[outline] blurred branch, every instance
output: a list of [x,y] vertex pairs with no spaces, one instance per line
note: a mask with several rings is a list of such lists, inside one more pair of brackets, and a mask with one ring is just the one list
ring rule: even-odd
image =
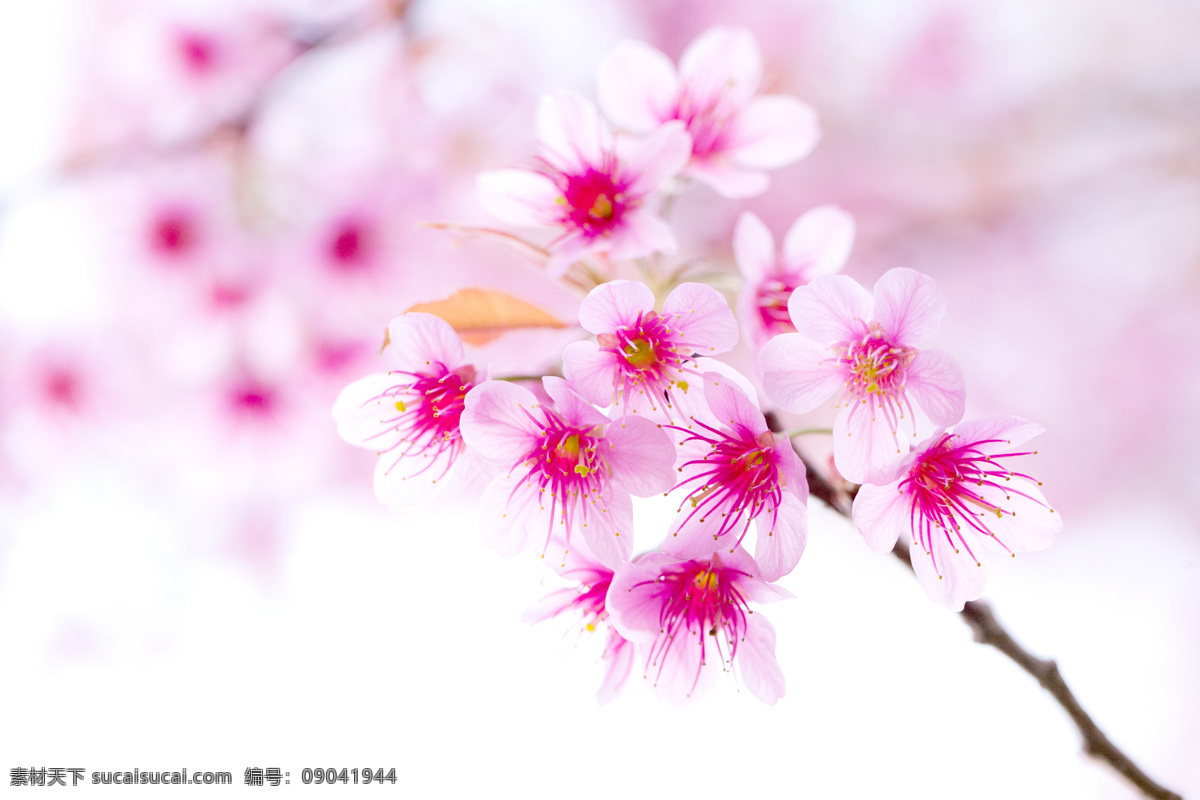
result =
[[[1037,658],[1022,647],[1000,623],[988,603],[981,601],[969,601],[959,615],[972,631],[977,642],[994,647],[1038,681],[1073,720],[1082,737],[1084,750],[1087,754],[1108,764],[1129,780],[1145,795],[1156,800],[1182,800],[1181,796],[1155,782],[1106,736],[1082,707],[1064,680],[1055,661]],[[796,449],[805,466],[811,495],[845,517],[850,518],[854,489],[843,491],[834,486]],[[911,570],[909,548],[902,538],[890,552]],[[773,414],[768,414],[768,423],[772,430],[778,430],[778,421]]]
[[201,150],[222,141],[242,141],[259,116],[281,79],[312,54],[352,41],[381,28],[403,24],[414,3],[396,0],[385,7],[383,16],[365,19],[354,18],[310,34],[297,30],[291,32],[290,38],[295,49],[294,54],[259,85],[241,110],[229,116],[218,119],[180,139],[160,144],[149,142],[141,136],[103,146],[90,152],[82,152],[68,158],[57,170],[57,177],[69,177],[147,154],[162,157],[172,157]]

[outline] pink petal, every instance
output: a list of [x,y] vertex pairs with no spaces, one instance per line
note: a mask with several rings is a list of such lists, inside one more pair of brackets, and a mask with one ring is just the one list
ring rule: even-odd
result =
[[591,402],[604,407],[611,405],[615,400],[616,393],[615,378],[619,366],[617,356],[607,351],[601,351],[595,342],[575,342],[566,347],[563,354],[564,375],[579,393]]
[[[1015,478],[1008,482],[1001,483],[1001,488],[982,487],[977,489],[986,501],[1010,513],[988,515],[982,522],[1008,550],[1015,552],[1043,550],[1053,544],[1062,527],[1061,515],[1048,503],[1036,483],[1023,479]],[[979,533],[980,539],[988,540]]]
[[597,87],[600,106],[609,119],[619,127],[636,132],[647,132],[672,116],[679,92],[679,81],[674,65],[667,56],[643,42],[626,40],[618,43],[614,49],[601,63],[598,74]]
[[656,424],[640,417],[625,416],[609,425],[600,453],[605,463],[611,470],[613,483],[637,496],[648,497],[668,491],[675,485],[675,448],[667,434]]
[[554,591],[542,598],[522,614],[521,618],[523,622],[534,624],[553,618],[570,608],[572,603],[579,595],[578,587],[569,587]]
[[[692,420],[698,419],[711,424],[715,422],[705,400],[703,381],[694,375],[690,374],[680,373],[669,390],[672,424],[684,426],[690,429]],[[712,368],[703,368],[696,366],[694,371],[699,372],[707,371]],[[697,359],[697,362],[702,361],[715,362],[715,359]],[[673,436],[679,434],[681,439],[683,435],[676,431],[669,434]]]
[[745,281],[741,293],[753,295],[755,284],[775,271],[775,245],[771,232],[758,216],[746,210],[739,217],[734,231],[733,246],[736,262]]
[[399,435],[394,431],[396,412],[393,400],[382,398],[383,393],[400,382],[407,381],[409,377],[380,373],[376,373],[357,380],[344,388],[336,400],[332,412],[337,425],[338,435],[349,444],[376,451],[387,449],[396,444]]
[[644,138],[623,137],[618,139],[615,146],[622,176],[629,176],[632,180],[628,190],[632,194],[643,196],[658,191],[664,182],[682,173],[691,155],[692,141],[684,124],[679,121],[670,121],[660,126]]
[[561,576],[582,584],[591,584],[601,580],[611,580],[611,570],[601,565],[587,546],[582,537],[573,538],[569,544],[563,536],[553,536],[546,554],[548,565]]
[[721,668],[719,661],[709,644],[709,661],[705,664],[701,663],[698,637],[704,635],[703,631],[681,632],[677,636],[675,643],[657,664],[647,664],[645,675],[657,692],[674,704],[682,705],[710,691]]
[[589,166],[600,167],[611,148],[611,133],[593,105],[583,97],[571,92],[558,92],[541,99],[537,112],[537,138],[547,161],[562,172],[572,173],[581,172]]
[[784,492],[773,526],[770,512],[765,512],[757,518],[757,541],[755,551],[755,560],[759,566],[762,578],[767,581],[774,581],[793,571],[804,552],[807,535],[807,508],[801,500],[790,492]]
[[726,300],[718,291],[707,285],[696,283],[682,283],[673,290],[663,302],[663,315],[676,315],[671,325],[681,332],[681,337],[686,344],[693,346],[698,354],[706,356],[726,352],[736,345],[738,338],[738,326]]
[[911,399],[928,417],[935,424],[943,427],[953,425],[961,419],[965,409],[965,391],[962,373],[956,361],[943,351],[936,349],[920,351],[907,368],[905,391]]
[[702,374],[712,372],[736,384],[741,391],[757,405],[758,399],[758,392],[753,382],[745,375],[728,363],[709,357],[699,357],[695,359],[694,370]]
[[479,511],[484,542],[486,546],[504,556],[512,556],[524,551],[534,542],[539,548],[545,545],[551,529],[549,512],[540,503],[537,491],[521,485],[522,475],[506,473],[498,476],[486,487],[480,500]]
[[670,399],[665,398],[662,391],[655,389],[647,390],[645,383],[641,383],[632,393],[622,398],[622,406],[626,414],[636,415],[660,423],[673,424],[672,420],[677,416]]
[[687,47],[680,60],[680,70],[685,91],[693,98],[707,100],[729,94],[735,104],[745,103],[755,92],[761,80],[762,70],[761,56],[753,35],[745,28],[714,27],[707,30]]
[[631,260],[656,253],[673,254],[679,249],[673,230],[663,219],[643,209],[624,214],[620,227],[612,231],[608,247],[611,258],[615,260]]
[[613,631],[610,635],[604,656],[607,666],[601,685],[597,693],[597,700],[602,705],[608,703],[618,695],[626,683],[632,671],[636,650],[634,645]]
[[775,656],[776,635],[770,622],[758,613],[749,618],[744,640],[739,645],[736,658],[737,669],[748,691],[762,702],[773,706],[785,693],[785,678]]
[[773,169],[793,163],[808,155],[816,145],[820,135],[816,114],[811,107],[793,97],[780,95],[755,97],[733,123],[729,147],[724,151],[731,160],[741,166],[753,169]]
[[418,373],[429,372],[432,363],[440,363],[452,369],[463,362],[464,350],[460,337],[447,322],[437,316],[416,312],[410,312],[393,319],[388,328],[389,344],[386,348],[398,370]]
[[653,310],[655,302],[654,293],[643,283],[625,280],[617,280],[601,284],[591,291],[580,307],[579,318],[581,326],[592,334],[609,333],[633,323],[639,312],[647,312]]
[[782,587],[763,580],[760,575],[761,569],[744,547],[739,546],[731,553],[723,549],[713,557],[719,566],[744,573],[747,577],[738,577],[737,590],[749,601],[766,604],[793,598],[792,593]]
[[740,533],[726,533],[724,537],[717,538],[723,513],[720,508],[713,507],[704,517],[691,514],[692,510],[690,503],[685,498],[683,505],[671,527],[668,535],[661,544],[662,551],[683,560],[702,560],[723,549],[727,551]]
[[477,179],[477,189],[480,201],[490,214],[505,224],[523,227],[535,227],[555,225],[560,216],[557,202],[562,196],[552,180],[544,174],[522,169],[501,169],[481,173]]
[[633,544],[633,520],[632,505],[629,493],[619,489],[610,489],[597,501],[585,501],[592,504],[588,507],[588,523],[579,531],[572,532],[572,537],[582,535],[590,549],[600,563],[611,569],[616,570],[629,561]]
[[861,486],[854,500],[852,512],[853,521],[870,549],[876,552],[888,552],[894,547],[902,530],[911,530],[910,499],[898,491],[899,481],[882,486],[871,484]]
[[608,417],[596,409],[583,397],[575,391],[567,381],[555,376],[545,376],[542,380],[544,389],[554,403],[556,412],[570,425],[581,427],[592,427],[606,425],[610,422]]
[[792,321],[798,332],[817,342],[833,344],[861,338],[865,333],[871,317],[872,302],[871,297],[856,281],[846,275],[821,275],[792,293],[788,306]]
[[978,599],[982,595],[987,577],[986,570],[960,546],[957,555],[942,531],[936,531],[933,540],[933,551],[937,561],[936,568],[929,554],[923,551],[920,545],[910,546],[910,559],[918,581],[931,599],[954,611],[961,611],[966,601]]
[[441,484],[450,480],[453,472],[451,450],[443,450],[431,455],[426,451],[407,455],[401,455],[402,446],[393,451],[381,453],[374,472],[373,487],[376,498],[380,503],[390,508],[404,510],[422,506],[439,493]]
[[764,417],[756,402],[751,400],[737,383],[726,379],[718,373],[705,373],[704,378],[704,394],[710,410],[720,425],[736,430],[745,429],[756,435],[768,431]]
[[700,160],[693,160],[688,166],[684,174],[706,184],[716,192],[727,198],[739,199],[752,197],[762,194],[769,186],[769,176],[764,171],[742,168],[720,154]]
[[809,280],[819,275],[836,273],[841,269],[848,257],[854,240],[855,228],[854,218],[838,207],[831,204],[812,209],[797,219],[786,234],[783,244],[783,261],[788,269],[800,271]]
[[606,607],[618,632],[630,641],[647,643],[656,640],[661,628],[661,616],[663,605],[654,581],[663,571],[666,566],[678,562],[672,556],[662,553],[651,553],[617,570],[606,598]]
[[1044,427],[1018,417],[1001,415],[994,415],[965,421],[955,427],[953,433],[962,442],[981,442],[987,440],[1001,440],[999,444],[981,445],[980,449],[986,453],[1009,452],[1011,446],[1021,445],[1030,439],[1044,432]]
[[855,483],[887,483],[894,479],[897,466],[910,449],[905,436],[893,430],[884,414],[873,409],[871,403],[850,399],[851,406],[838,414],[833,425],[833,445],[835,466],[846,479]]
[[460,423],[460,431],[467,446],[484,458],[498,464],[509,466],[524,458],[533,447],[540,435],[540,427],[525,414],[539,405],[537,398],[526,388],[504,381],[489,381],[474,388],[466,396]]
[[800,334],[782,334],[767,342],[760,354],[760,365],[763,375],[763,390],[770,401],[780,407],[796,413],[806,413],[814,409],[841,389],[844,379],[828,349],[811,341]]
[[560,277],[566,273],[572,265],[591,252],[603,252],[608,247],[608,240],[603,238],[591,239],[577,231],[568,234],[558,240],[551,250],[551,255],[546,264],[546,271],[552,277]]
[[809,489],[806,477],[806,468],[793,448],[790,440],[785,434],[775,433],[776,444],[774,450],[777,468],[784,482],[784,488],[798,499],[802,503],[807,504],[809,496]]
[[933,279],[917,271],[905,268],[895,268],[885,273],[876,284],[874,290],[874,315],[893,344],[918,344],[936,333],[945,312],[945,302],[941,291]]

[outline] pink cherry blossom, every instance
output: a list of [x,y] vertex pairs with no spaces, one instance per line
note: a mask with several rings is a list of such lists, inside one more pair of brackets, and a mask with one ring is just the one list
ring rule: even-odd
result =
[[659,252],[674,253],[678,245],[668,224],[653,212],[648,201],[664,182],[682,172],[690,151],[690,140],[681,122],[660,127],[646,138],[614,137],[591,103],[579,95],[563,92],[542,99],[538,112],[537,132],[542,170],[506,169],[480,174],[478,184],[482,204],[497,218],[510,225],[557,227],[562,233],[550,245],[549,273],[559,276],[586,254],[603,252],[615,259],[633,259]]
[[690,426],[676,429],[685,434],[680,446],[680,481],[675,489],[688,491],[679,508],[680,515],[662,549],[681,557],[695,558],[738,547],[754,521],[757,531],[755,558],[763,578],[773,582],[792,570],[798,562],[806,542],[808,489],[804,467],[786,437],[771,433],[759,408],[735,382],[713,372],[704,374],[704,396],[711,413],[692,417]]
[[766,191],[769,181],[765,170],[784,166],[807,156],[820,137],[814,111],[798,99],[781,95],[756,95],[762,79],[762,59],[752,34],[746,29],[713,27],[690,44],[681,57],[678,73],[667,56],[642,42],[622,41],[604,61],[599,69],[598,92],[603,112],[619,126],[635,132],[648,132],[674,119],[684,122],[692,138],[692,152],[686,175],[699,179],[726,197],[750,197]]
[[567,347],[563,355],[565,374],[585,397],[603,407],[619,401],[627,412],[672,419],[671,411],[686,394],[692,381],[701,381],[701,372],[694,367],[697,355],[710,356],[733,349],[738,337],[737,323],[724,298],[710,286],[687,282],[676,287],[664,301],[662,313],[656,312],[654,293],[644,284],[631,281],[612,281],[594,288],[580,307],[580,326],[597,336],[597,342],[576,342]]
[[465,441],[481,458],[510,468],[495,478],[485,490],[482,503],[492,545],[504,553],[516,553],[540,537],[545,548],[555,533],[568,542],[579,531],[601,564],[614,568],[628,560],[633,542],[631,494],[649,496],[666,491],[674,484],[674,448],[668,436],[650,421],[631,416],[613,421],[593,407],[561,378],[545,377],[542,384],[554,407],[540,402],[529,389],[499,380],[480,385],[467,396],[461,424]]
[[790,597],[790,593],[763,580],[753,559],[740,547],[729,553],[722,552],[700,560],[682,560],[664,553],[651,553],[618,570],[608,593],[607,608],[619,633],[645,648],[644,677],[673,702],[683,702],[709,688],[718,664],[726,671],[735,667],[746,688],[761,701],[772,705],[784,694],[784,678],[775,657],[775,631],[767,620],[749,608],[750,601],[762,603]]
[[811,210],[796,220],[785,236],[782,250],[777,256],[773,237],[764,223],[752,212],[743,212],[736,225],[733,246],[736,260],[744,280],[738,303],[738,316],[744,328],[748,330],[755,345],[760,347],[777,334],[796,331],[787,312],[787,304],[793,291],[820,275],[838,272],[847,260],[854,236],[854,222],[851,216],[834,205],[826,205]]
[[1002,460],[1034,454],[1020,446],[1044,429],[1017,417],[995,416],[966,421],[952,430],[940,430],[907,457],[896,480],[884,486],[861,486],[853,505],[853,518],[869,546],[879,552],[890,551],[902,531],[911,535],[911,561],[916,575],[929,597],[955,610],[981,595],[987,575],[971,541],[1014,555],[1018,551],[1038,550],[1049,546],[1062,526],[1061,517],[1047,503],[1034,478],[1006,467]]
[[465,451],[459,425],[466,395],[475,384],[477,373],[475,366],[465,363],[462,341],[446,321],[432,315],[412,312],[396,318],[389,324],[386,349],[396,368],[388,372],[366,376],[343,389],[332,410],[341,437],[349,443],[379,452],[374,485],[377,497],[388,505],[403,506],[428,500],[431,489],[446,478]]
[[764,391],[773,402],[795,413],[809,412],[840,389],[839,412],[834,421],[834,461],[840,474],[857,483],[889,481],[909,448],[900,431],[903,419],[910,419],[913,442],[918,437],[913,402],[934,424],[946,426],[961,420],[965,399],[962,376],[957,363],[941,350],[914,347],[934,334],[946,309],[940,290],[931,278],[910,269],[893,269],[884,274],[875,285],[874,298],[852,279],[841,275],[823,275],[793,292],[788,312],[799,333],[779,335],[766,344],[760,355]]
[[590,634],[606,629],[605,634],[606,643],[601,658],[607,665],[597,697],[603,704],[616,697],[625,685],[633,667],[635,647],[612,626],[606,606],[606,598],[614,575],[613,571],[599,562],[580,541],[568,548],[562,540],[555,540],[551,546],[562,544],[562,559],[552,559],[551,566],[561,575],[578,585],[555,591],[545,597],[524,615],[524,620],[535,623],[568,614],[580,618],[581,633]]

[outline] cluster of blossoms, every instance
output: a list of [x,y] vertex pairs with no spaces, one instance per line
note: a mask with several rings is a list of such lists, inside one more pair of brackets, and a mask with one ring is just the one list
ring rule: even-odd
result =
[[[759,402],[760,389],[776,410],[804,415],[836,395],[839,410],[833,425],[833,463],[843,479],[858,484],[852,518],[871,548],[890,551],[901,534],[909,536],[914,569],[929,596],[955,610],[982,592],[984,576],[978,544],[1010,553],[1048,546],[1061,523],[1031,477],[1008,466],[1040,428],[1012,417],[992,417],[963,422],[965,395],[961,370],[948,354],[920,346],[937,331],[945,306],[934,280],[907,268],[888,271],[869,292],[841,273],[855,235],[852,217],[832,205],[811,210],[795,221],[778,255],[767,225],[748,212],[738,221],[732,245],[745,282],[736,306],[758,369],[749,377],[716,358],[735,349],[741,331],[727,299],[710,285],[664,272],[662,259],[679,248],[661,205],[695,178],[726,197],[748,197],[766,189],[766,171],[807,155],[818,137],[814,114],[795,98],[758,94],[762,68],[754,40],[743,30],[713,29],[689,46],[677,69],[664,55],[640,43],[624,42],[601,64],[598,93],[602,110],[575,93],[547,97],[538,108],[539,168],[494,170],[478,179],[482,202],[501,222],[551,230],[544,241],[523,240],[553,276],[588,291],[577,309],[581,337],[563,350],[561,375],[492,376],[487,363],[471,363],[452,325],[436,315],[410,312],[391,322],[385,350],[394,368],[346,387],[333,410],[344,439],[379,453],[375,487],[380,500],[400,506],[452,486],[473,486],[488,539],[501,553],[539,552],[573,586],[550,595],[529,618],[577,615],[586,631],[605,631],[603,699],[613,696],[636,668],[659,692],[676,701],[694,697],[724,669],[763,702],[773,703],[785,692],[771,624],[751,606],[791,596],[777,582],[797,567],[808,535],[806,468],[789,434],[771,428]],[[636,550],[650,532],[637,528],[632,498],[670,497],[676,518],[647,551]],[[630,262],[640,267],[647,282],[619,279]]]

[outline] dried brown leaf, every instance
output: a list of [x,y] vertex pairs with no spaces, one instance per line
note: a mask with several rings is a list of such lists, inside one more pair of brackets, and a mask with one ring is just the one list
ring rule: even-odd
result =
[[518,329],[539,328],[563,329],[567,326],[548,312],[525,301],[493,289],[467,288],[458,291],[445,300],[415,305],[408,310],[436,315],[449,323],[467,344],[482,345],[492,341],[507,332]]

